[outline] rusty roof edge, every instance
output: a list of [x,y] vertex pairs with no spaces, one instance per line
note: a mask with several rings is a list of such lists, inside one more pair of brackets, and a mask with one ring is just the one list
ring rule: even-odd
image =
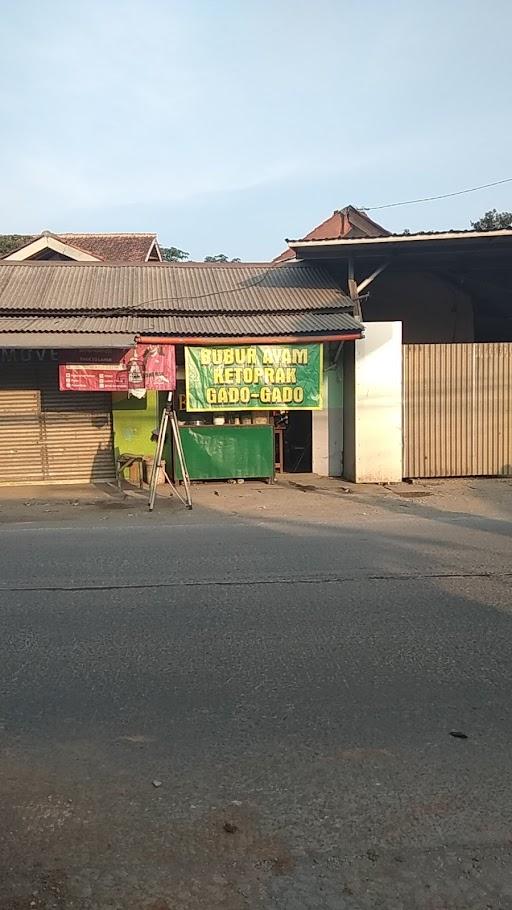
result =
[[387,245],[398,242],[414,242],[442,240],[469,239],[481,239],[485,237],[512,237],[512,228],[487,231],[457,230],[434,232],[420,232],[413,234],[392,234],[374,237],[333,238],[320,240],[288,239],[286,241],[292,249],[303,247],[324,246]]

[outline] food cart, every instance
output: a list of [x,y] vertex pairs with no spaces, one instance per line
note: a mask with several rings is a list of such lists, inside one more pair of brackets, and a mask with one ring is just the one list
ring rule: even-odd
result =
[[[191,347],[185,348],[185,387],[178,381],[178,418],[184,455],[191,480],[274,479],[276,453],[274,412],[317,409],[321,407],[322,361],[322,344],[260,345]],[[174,456],[174,477],[181,480],[179,467]]]

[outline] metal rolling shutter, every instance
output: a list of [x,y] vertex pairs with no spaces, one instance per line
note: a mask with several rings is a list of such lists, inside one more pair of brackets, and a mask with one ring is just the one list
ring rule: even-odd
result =
[[111,397],[110,393],[89,393],[59,392],[56,363],[14,363],[0,370],[0,483],[75,482],[100,482],[113,480],[115,475],[112,436]]
[[99,482],[114,480],[111,413],[111,396],[107,393],[86,393],[62,392],[45,388],[42,393],[42,419],[44,424],[47,464],[47,479],[53,481]]
[[0,482],[23,483],[35,482],[44,480],[42,431],[40,417],[40,392],[35,390],[0,389]]

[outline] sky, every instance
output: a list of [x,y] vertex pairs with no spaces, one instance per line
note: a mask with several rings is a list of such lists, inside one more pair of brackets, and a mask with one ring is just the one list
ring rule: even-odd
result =
[[[38,233],[42,231],[157,231],[161,245],[181,247],[195,259],[220,253],[250,261],[270,260],[285,248],[284,237],[300,237],[343,205],[373,206],[451,192],[511,177],[512,3],[508,0],[295,0],[137,0],[92,0],[3,2],[0,35],[0,173],[0,233]],[[512,211],[511,183],[454,198],[368,213],[392,231],[464,228],[489,208]]]

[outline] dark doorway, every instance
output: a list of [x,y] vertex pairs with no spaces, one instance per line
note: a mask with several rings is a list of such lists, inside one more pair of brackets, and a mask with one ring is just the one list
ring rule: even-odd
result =
[[288,411],[288,424],[284,436],[284,468],[286,472],[308,473],[312,471],[312,411]]

